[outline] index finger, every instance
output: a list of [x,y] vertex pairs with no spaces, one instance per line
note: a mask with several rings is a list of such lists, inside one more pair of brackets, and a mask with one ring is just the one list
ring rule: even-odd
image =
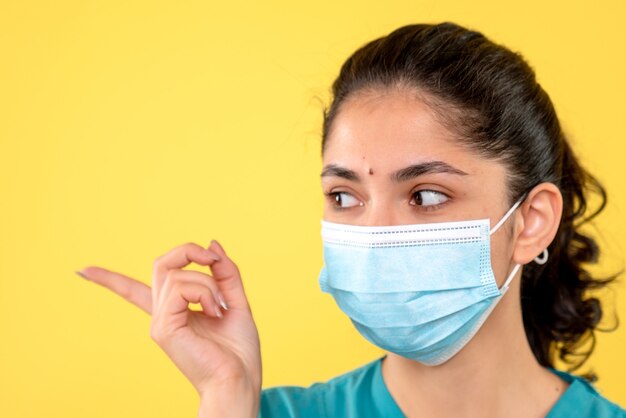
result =
[[85,278],[109,289],[140,308],[150,315],[152,314],[152,301],[151,288],[145,284],[122,274],[99,267],[91,266],[76,272]]

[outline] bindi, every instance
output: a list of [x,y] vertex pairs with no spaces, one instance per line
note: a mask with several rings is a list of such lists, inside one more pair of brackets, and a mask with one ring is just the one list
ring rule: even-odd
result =
[[[370,167],[368,171],[369,175],[373,175],[374,173],[372,168],[371,169]],[[362,159],[365,160],[365,156],[362,156]]]

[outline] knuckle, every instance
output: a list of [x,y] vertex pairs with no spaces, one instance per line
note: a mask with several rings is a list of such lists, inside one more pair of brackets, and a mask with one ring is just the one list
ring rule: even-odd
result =
[[162,342],[164,340],[163,335],[163,334],[160,328],[153,323],[153,324],[150,328],[150,335],[151,339],[158,343]]
[[180,279],[178,273],[177,275],[178,269],[171,269],[166,272],[164,279],[165,282],[174,282],[171,284],[175,284]]
[[199,245],[193,242],[187,242],[180,247],[184,249],[190,251],[197,249],[199,246]]
[[156,270],[158,268],[162,261],[163,256],[158,256],[153,262],[153,269]]
[[151,339],[158,342],[160,340],[160,336],[158,332],[154,326],[153,326],[151,327],[150,328],[150,335]]
[[119,295],[128,300],[132,298],[132,294],[131,287],[127,284],[119,284],[117,290],[119,294]]

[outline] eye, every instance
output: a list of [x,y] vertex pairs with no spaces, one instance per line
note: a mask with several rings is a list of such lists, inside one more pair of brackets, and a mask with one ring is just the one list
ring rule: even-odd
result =
[[443,193],[432,190],[421,190],[413,193],[415,205],[427,207],[430,206],[436,206],[447,202],[449,198]]
[[347,192],[328,192],[330,193],[325,193],[333,203],[335,203],[334,207],[337,209],[345,209],[349,207],[356,206],[362,206],[362,203],[355,198]]

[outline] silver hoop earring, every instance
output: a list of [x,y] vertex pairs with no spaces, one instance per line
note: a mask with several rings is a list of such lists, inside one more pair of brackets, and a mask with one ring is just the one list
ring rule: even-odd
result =
[[546,263],[548,260],[548,252],[547,248],[545,249],[544,249],[541,255],[534,258],[534,261],[538,264],[542,265]]

